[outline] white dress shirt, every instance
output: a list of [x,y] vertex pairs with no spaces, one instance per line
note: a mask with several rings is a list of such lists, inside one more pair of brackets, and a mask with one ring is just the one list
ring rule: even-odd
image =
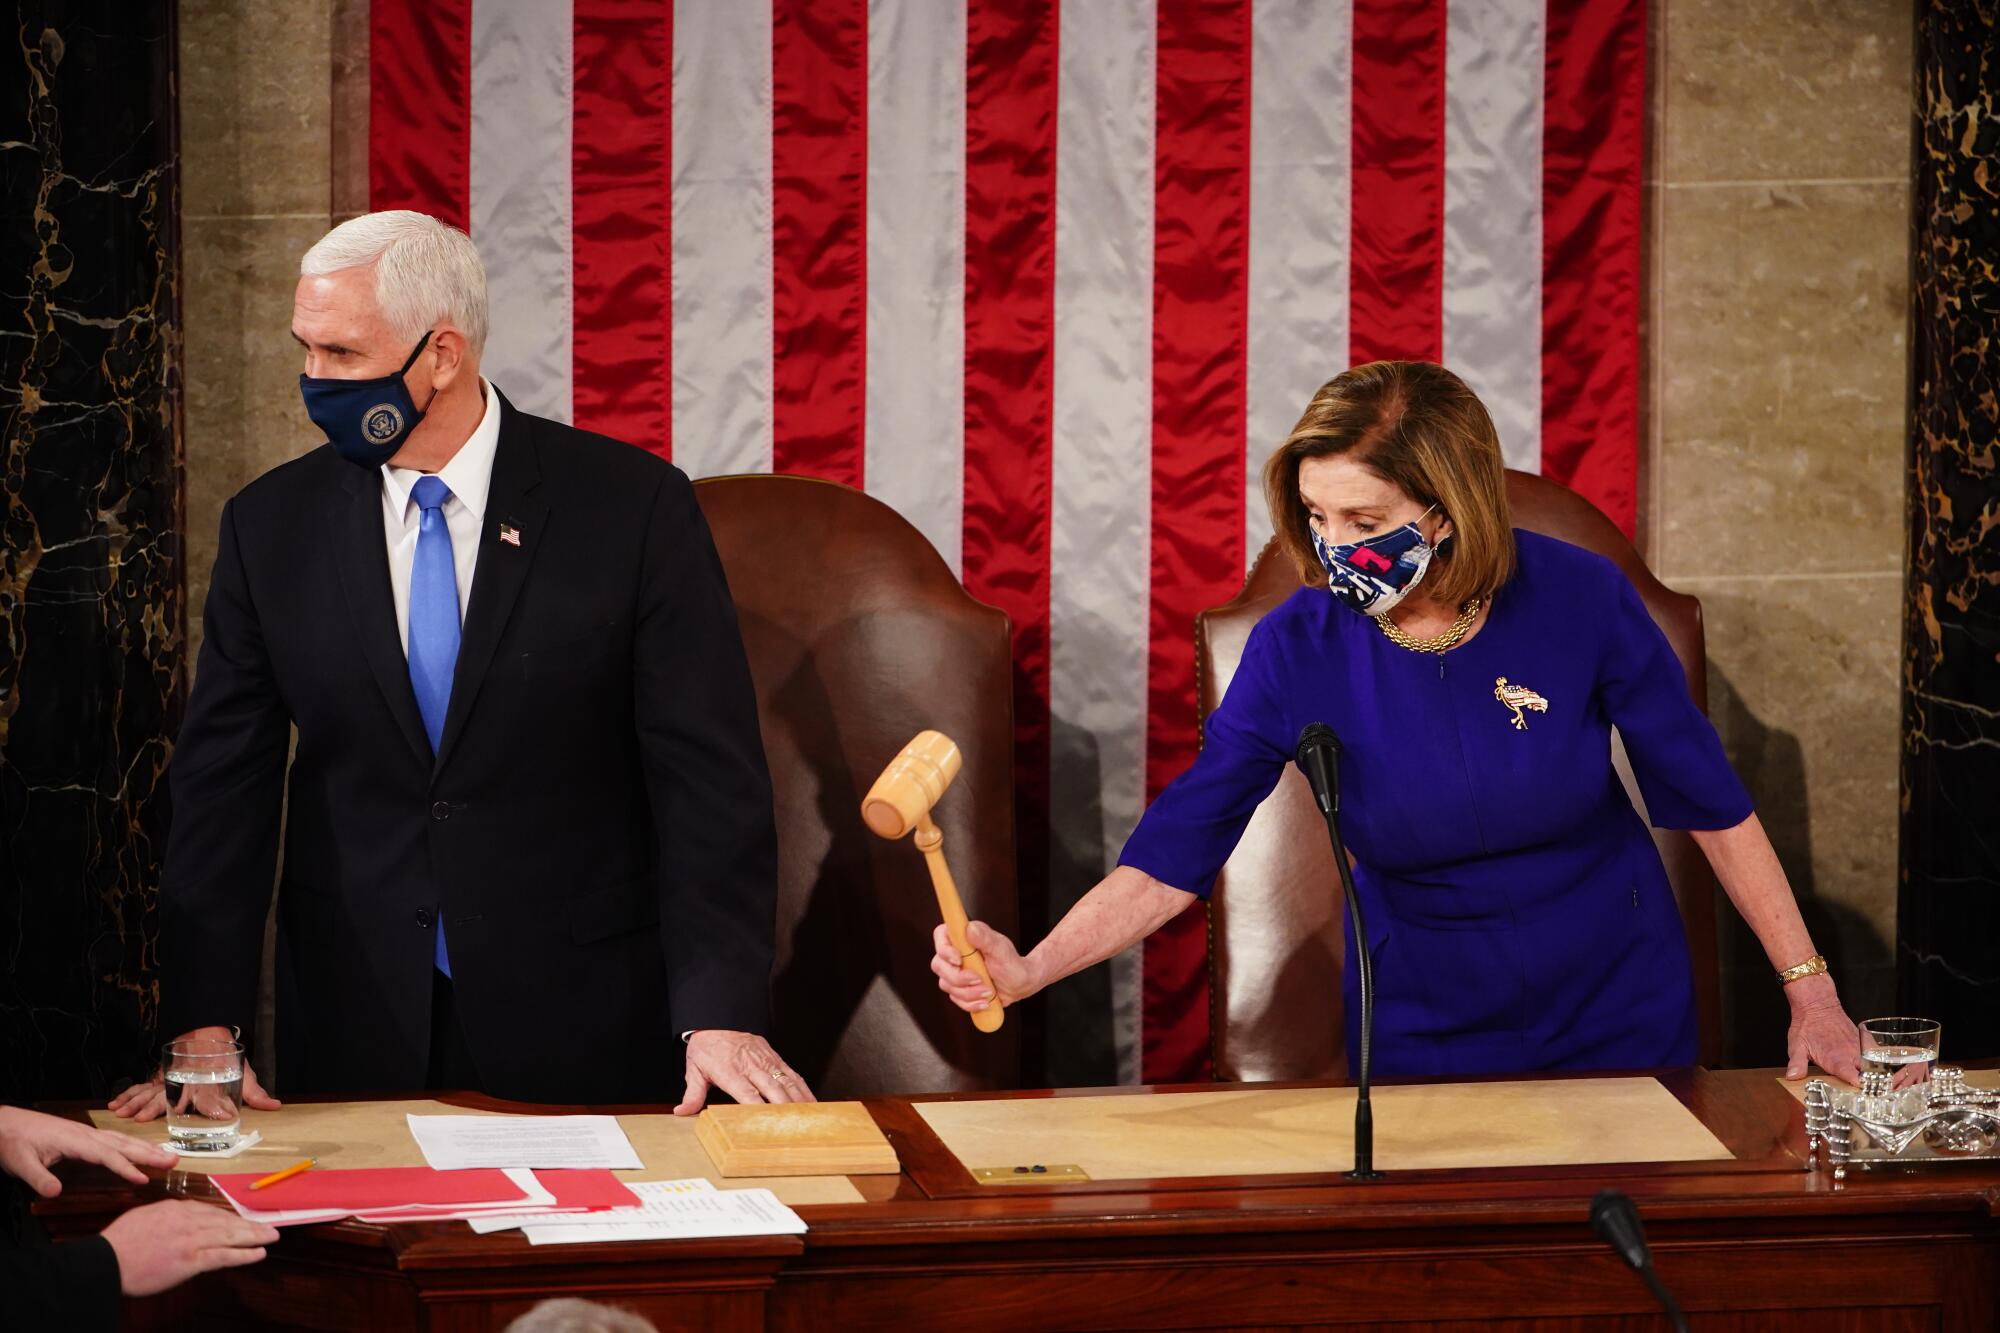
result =
[[[452,459],[436,474],[451,493],[442,510],[451,539],[461,625],[469,602],[500,425],[501,410],[498,395],[481,379],[484,409],[480,422]],[[385,465],[381,468],[384,529],[398,632],[407,656],[410,586],[422,511],[410,495],[424,472]]]

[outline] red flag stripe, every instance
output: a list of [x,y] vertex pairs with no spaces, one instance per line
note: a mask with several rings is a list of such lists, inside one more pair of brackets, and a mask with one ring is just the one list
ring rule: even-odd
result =
[[1017,865],[1021,868],[1021,920],[1037,923],[1046,912],[1048,855],[1049,655],[1058,16],[1055,0],[970,0],[967,19],[965,228],[963,570],[969,593],[1006,611],[1012,623],[1015,671]]
[[1637,493],[1640,285],[1646,22],[1645,0],[1550,0],[1548,13],[1543,155],[1543,354],[1542,473],[1582,493],[1631,535],[1636,523]]
[[649,0],[574,0],[574,60],[572,158],[573,306],[573,423],[671,457],[670,192],[672,6]]
[[1446,0],[1355,0],[1353,19],[1350,332],[1349,361],[1355,364],[1381,359],[1437,360],[1441,356],[1445,121]]
[[865,229],[867,66],[867,0],[774,0],[772,41],[773,285],[774,298],[773,447],[774,471],[806,473],[860,487],[864,485]]
[[[1251,30],[1249,6],[1212,0],[1161,0],[1158,9],[1153,341],[1154,407],[1146,784],[1149,801],[1193,760],[1197,748],[1192,627],[1196,614],[1233,596],[1243,579],[1245,476],[1237,457],[1246,422],[1248,207],[1249,198]],[[1148,939],[1144,951],[1142,1070],[1147,1081],[1206,1077],[1209,1064],[1206,912],[1197,907]]]
[[370,209],[411,209],[429,213],[464,230],[469,227],[471,0],[438,0],[420,5],[375,3],[370,8]]

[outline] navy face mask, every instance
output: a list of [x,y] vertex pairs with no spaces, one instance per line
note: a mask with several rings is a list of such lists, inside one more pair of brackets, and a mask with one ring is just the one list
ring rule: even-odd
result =
[[308,417],[326,433],[327,440],[342,458],[367,470],[385,465],[400,449],[407,436],[422,420],[430,404],[421,409],[414,404],[404,379],[433,334],[427,331],[398,372],[373,379],[317,378],[300,374],[300,387]]

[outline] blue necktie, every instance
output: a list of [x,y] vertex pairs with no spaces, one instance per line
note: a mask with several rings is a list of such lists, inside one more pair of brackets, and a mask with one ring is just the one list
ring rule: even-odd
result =
[[[461,636],[459,604],[451,536],[441,507],[452,494],[439,477],[426,475],[416,482],[411,496],[421,509],[421,521],[411,574],[408,613],[408,667],[418,706],[435,756],[441,742]],[[434,959],[437,970],[450,977],[442,909],[437,914]]]

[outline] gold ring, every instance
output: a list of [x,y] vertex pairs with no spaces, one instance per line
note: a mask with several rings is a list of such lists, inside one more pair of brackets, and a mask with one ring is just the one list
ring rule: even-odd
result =
[[789,1081],[790,1075],[782,1070],[773,1070],[772,1073],[774,1080],[782,1082]]

